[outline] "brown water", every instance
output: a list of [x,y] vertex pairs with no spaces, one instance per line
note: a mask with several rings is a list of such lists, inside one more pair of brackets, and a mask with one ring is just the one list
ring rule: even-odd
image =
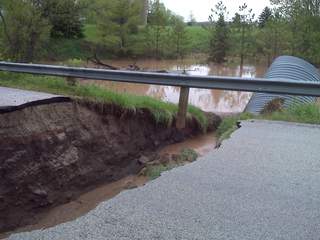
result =
[[[201,63],[201,59],[194,58],[182,61],[172,60],[139,60],[135,62],[128,60],[104,61],[109,64],[118,67],[125,68],[134,63],[142,69],[145,70],[156,70],[179,71],[186,70],[189,75],[199,75],[206,76],[210,75],[227,76],[240,76],[240,65],[230,65],[226,66],[213,64]],[[243,111],[252,94],[247,92],[240,92],[217,90],[191,89],[189,103],[198,107],[205,111],[219,113],[233,113]],[[93,81],[99,85],[105,87],[113,91],[121,93],[129,93],[137,95],[147,95],[167,102],[178,103],[179,99],[179,88],[177,87],[152,85],[111,82]],[[266,64],[248,64],[244,66],[242,77],[262,77],[267,69]]]
[[[0,239],[4,239],[14,233],[26,232],[36,230],[49,228],[65,222],[72,221],[84,215],[96,207],[102,202],[106,201],[114,197],[124,190],[140,187],[147,183],[149,179],[143,176],[132,175],[115,182],[103,185],[92,190],[82,195],[77,200],[53,208],[41,216],[39,222],[36,224],[21,228],[9,233],[0,234]],[[217,140],[214,133],[207,133],[209,134],[202,135],[192,138],[180,143],[170,145],[162,149],[158,154],[179,154],[183,149],[187,148],[195,150],[200,156],[203,156],[215,149]]]
[[[72,221],[84,215],[96,207],[102,202],[106,201],[114,197],[124,190],[140,187],[147,183],[149,179],[143,176],[132,175],[124,178],[112,183],[102,185],[82,195],[76,200],[53,208],[41,216],[39,222],[36,224],[21,228],[9,233],[4,234],[0,234],[0,239],[7,237],[14,233],[30,231],[49,228],[65,222]],[[180,143],[170,145],[162,149],[158,154],[180,154],[183,149],[187,148],[195,150],[200,156],[203,156],[215,149],[217,140],[214,133],[209,133],[192,138]]]
[[9,233],[4,234],[0,234],[0,239],[5,239],[14,233],[27,232],[40,229],[44,229],[55,226],[59,224],[74,220],[84,215],[96,207],[102,202],[110,199],[114,197],[124,190],[139,187],[144,185],[148,181],[148,177],[134,176],[129,176],[115,182],[103,185],[97,188],[82,195],[76,200],[69,203],[58,206],[53,208],[41,216],[40,220],[37,224],[28,226]]
[[207,134],[201,135],[187,140],[183,142],[175,144],[170,145],[164,148],[160,151],[160,154],[179,154],[184,149],[192,149],[197,152],[200,156],[204,156],[215,149],[216,148],[217,140],[215,133],[209,133]]
[[[75,201],[54,208],[41,217],[40,222],[35,225],[20,229],[14,232],[29,231],[38,229],[51,227],[64,222],[71,221],[85,214],[96,207],[99,203],[107,200],[113,197],[125,189],[137,187],[144,185],[148,180],[147,178],[138,176],[130,176],[113,183],[104,185],[85,194]],[[251,93],[214,90],[191,89],[189,103],[199,107],[205,111],[220,113],[232,113],[241,112],[245,107],[251,96]],[[167,60],[162,61],[150,60],[139,60],[134,63],[144,70],[159,70],[176,71],[187,70],[187,74],[198,75],[240,76],[240,66],[236,65],[226,66],[211,64],[201,63],[201,59],[194,58],[183,61]],[[179,97],[179,88],[175,87],[151,85],[121,83],[113,82],[93,81],[94,83],[120,93],[129,93],[137,95],[146,95],[169,102],[178,103]],[[182,149],[187,148],[193,149],[201,156],[205,155],[209,152],[214,150],[216,146],[216,138],[214,133],[209,133],[185,141],[181,143],[171,145],[164,148],[159,154],[176,154],[180,153]],[[267,69],[265,64],[249,64],[244,66],[243,73],[243,77],[262,77]],[[128,60],[116,61],[104,61],[107,63],[114,66],[125,68],[135,62]],[[9,235],[0,235],[0,239]],[[93,83],[91,81],[83,80],[83,82]],[[92,67],[92,65],[87,66]]]

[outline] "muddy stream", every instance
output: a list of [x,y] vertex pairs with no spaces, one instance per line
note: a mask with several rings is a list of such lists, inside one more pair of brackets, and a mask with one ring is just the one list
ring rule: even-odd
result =
[[[40,221],[36,224],[16,230],[15,232],[29,231],[51,227],[65,222],[73,220],[85,214],[96,207],[100,203],[112,198],[124,190],[142,186],[148,181],[147,177],[139,176],[130,176],[113,183],[104,185],[84,194],[75,201],[54,208],[50,210],[42,216]],[[244,109],[251,96],[251,93],[214,90],[191,89],[190,94],[190,103],[200,108],[205,111],[221,114],[230,114],[240,112]],[[188,74],[197,75],[214,75],[239,76],[240,72],[240,68],[238,65],[224,66],[212,64],[203,64],[197,63],[192,59],[181,62],[168,60],[164,61],[146,60],[139,60],[134,63],[142,69],[176,71],[186,70]],[[175,87],[165,86],[134,84],[110,82],[94,81],[94,84],[122,93],[129,93],[139,95],[146,95],[169,102],[178,103],[179,97],[179,88]],[[182,149],[188,148],[196,151],[201,156],[205,155],[216,148],[216,138],[214,133],[210,133],[188,140],[184,142],[168,146],[161,150],[159,154],[175,154],[180,153]],[[243,77],[261,77],[265,72],[267,67],[263,64],[251,64],[244,66]],[[134,62],[126,60],[116,61],[104,61],[118,67],[126,67]],[[92,81],[82,80],[82,83],[92,83]],[[8,236],[0,234],[0,238]]]
[[[74,220],[84,215],[98,206],[102,202],[111,199],[120,193],[125,190],[136,188],[144,185],[149,181],[148,177],[132,175],[112,183],[103,185],[95,189],[84,194],[76,200],[69,203],[58,206],[50,210],[41,216],[40,221],[36,224],[21,228],[13,232],[15,233],[29,231],[53,227],[59,224]],[[210,133],[194,138],[193,138],[181,143],[171,145],[164,148],[160,151],[160,154],[179,154],[183,149],[187,148],[195,150],[200,156],[204,156],[209,152],[215,149],[216,145],[216,138],[214,133]],[[0,235],[0,237],[8,237],[11,233]]]

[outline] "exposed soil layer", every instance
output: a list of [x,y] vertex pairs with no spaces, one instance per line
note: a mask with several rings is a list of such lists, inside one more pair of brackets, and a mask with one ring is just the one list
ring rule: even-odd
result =
[[[10,113],[0,114],[0,232],[6,231],[37,222],[42,214],[56,206],[69,202],[77,198],[82,194],[93,189],[101,184],[110,183],[132,174],[137,174],[144,166],[139,159],[143,156],[166,145],[182,141],[186,138],[201,133],[200,128],[195,120],[190,120],[186,129],[182,132],[170,127],[156,123],[151,113],[147,110],[143,110],[133,113],[124,111],[114,106],[96,104],[69,102],[71,103],[57,103],[32,107]],[[220,118],[214,116],[210,121],[210,130],[214,129],[219,124]]]
[[148,182],[148,178],[143,176],[130,175],[130,176],[124,178],[114,182],[110,183],[103,184],[83,194],[76,199],[64,204],[59,205],[55,207],[51,208],[47,211],[39,215],[39,220],[35,224],[20,228],[16,229],[12,232],[8,232],[0,235],[0,239],[4,239],[15,233],[26,232],[53,227],[59,224],[67,222],[72,221],[86,214],[90,211],[97,207],[101,202],[106,201],[114,197],[118,194],[124,190],[136,188],[142,186]]

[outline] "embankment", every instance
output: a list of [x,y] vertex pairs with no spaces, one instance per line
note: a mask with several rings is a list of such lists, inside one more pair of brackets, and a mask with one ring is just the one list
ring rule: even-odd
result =
[[[77,198],[81,194],[95,188],[101,184],[115,181],[128,175],[137,173],[144,167],[139,158],[168,144],[181,141],[188,137],[201,133],[201,128],[195,119],[189,119],[187,128],[183,131],[179,131],[171,126],[158,123],[148,109],[139,109],[134,112],[124,111],[113,105],[100,104],[87,102],[72,101],[63,103],[56,103],[31,107],[9,113],[0,114],[0,232],[6,231],[37,222],[40,214],[55,206],[65,203]],[[208,116],[210,130],[215,130],[220,122],[220,118],[212,114]]]

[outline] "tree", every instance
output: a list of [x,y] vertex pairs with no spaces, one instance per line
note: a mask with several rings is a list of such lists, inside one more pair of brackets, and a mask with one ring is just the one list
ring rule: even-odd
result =
[[244,64],[244,60],[247,55],[249,50],[250,44],[252,42],[252,38],[250,29],[253,23],[254,16],[256,16],[252,13],[252,9],[249,9],[246,3],[242,4],[244,5],[239,6],[239,10],[240,22],[239,21],[240,37],[234,42],[240,43],[235,46],[239,49],[240,61],[240,74],[242,77],[243,68]]
[[148,28],[149,42],[152,47],[154,50],[154,55],[156,58],[160,58],[162,54],[162,50],[163,46],[162,45],[163,41],[166,31],[166,27],[169,23],[171,15],[171,12],[168,10],[166,8],[159,0],[156,0],[151,3],[150,11],[148,17]]
[[102,43],[106,46],[111,50],[115,50],[116,53],[122,56],[129,54],[132,49],[132,44],[133,46],[131,35],[138,32],[138,27],[141,21],[140,15],[142,7],[140,3],[136,1],[126,0],[110,0],[106,1],[100,1],[99,10],[97,17],[98,23],[98,30],[101,37]]
[[83,38],[83,24],[81,18],[81,14],[82,10],[85,6],[83,1],[75,0],[39,0],[42,11],[43,17],[48,19],[52,26],[51,33],[51,37],[56,38]]
[[[209,60],[220,64],[224,62],[229,48],[229,42],[228,44],[229,36],[229,32],[227,24],[225,20],[226,10],[226,8],[222,2],[223,1],[221,1],[216,4],[215,9],[211,9],[212,13],[209,17],[209,19],[211,26],[209,29],[211,29],[210,52],[209,56]],[[215,17],[219,17],[217,21],[216,22]]]
[[272,12],[270,8],[269,7],[265,7],[261,14],[260,15],[258,20],[259,26],[260,28],[264,28],[269,20],[272,16]]
[[42,13],[33,0],[15,0],[13,1],[7,1],[3,2],[1,16],[4,34],[6,37],[2,38],[2,43],[4,54],[4,56],[13,60],[23,62],[32,62],[36,56],[40,54],[43,46],[49,40],[50,30],[51,28],[49,23],[42,15]]
[[320,60],[319,52],[320,44],[320,1],[318,0],[272,0],[271,2],[277,6],[279,11],[283,16],[286,20],[291,33],[290,44],[290,54],[293,55],[304,58],[314,63],[318,63]]
[[176,57],[183,57],[186,51],[186,47],[188,40],[186,29],[186,25],[183,20],[183,18],[179,16],[174,15],[171,17],[172,33],[172,38],[171,38],[174,44],[176,52]]
[[272,60],[273,59],[286,52],[289,47],[288,45],[290,34],[288,31],[288,26],[285,20],[277,10],[278,9],[274,9],[274,11],[265,23],[263,29],[262,27],[257,37],[257,42],[259,50],[259,53],[263,54],[267,59],[268,65],[270,65]]
[[196,24],[197,21],[196,20],[192,11],[191,11],[189,16],[188,25],[188,26],[192,26]]
[[232,19],[232,24],[236,27],[240,26],[241,22],[241,17],[239,13],[235,13],[234,17]]
[[4,16],[5,7],[6,2],[5,1],[1,1],[3,2],[0,2],[0,17],[3,30],[3,34],[4,34],[7,41],[10,42],[11,42],[10,37],[8,30],[8,26],[6,20]]

